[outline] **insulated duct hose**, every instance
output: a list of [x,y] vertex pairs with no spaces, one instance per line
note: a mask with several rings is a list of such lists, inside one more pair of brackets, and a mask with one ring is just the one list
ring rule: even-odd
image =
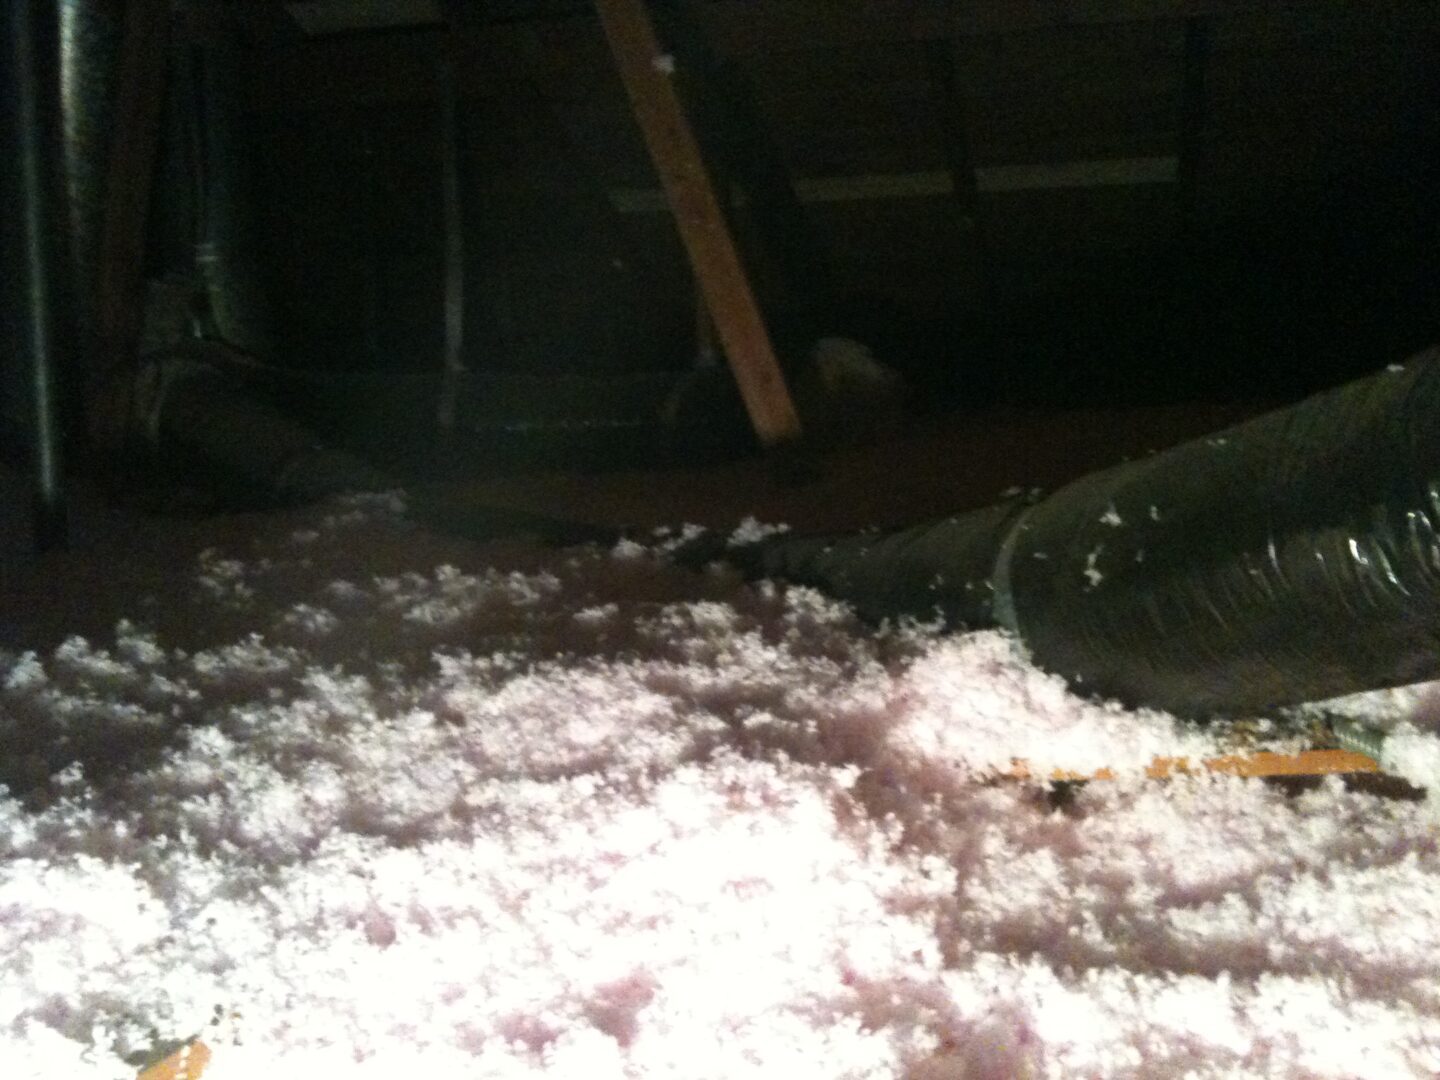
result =
[[1429,349],[1407,363],[1155,456],[1084,477],[1035,503],[996,506],[903,531],[823,538],[778,536],[724,555],[750,572],[809,584],[852,602],[864,615],[934,618],[965,628],[998,625],[1014,632],[1040,668],[1062,675],[1083,692],[1189,715],[1245,713],[1440,677],[1440,349]]
[[338,451],[256,395],[247,381],[215,360],[233,352],[225,345],[196,341],[149,352],[131,369],[119,369],[92,394],[97,444],[113,456],[215,471],[222,480],[264,495],[268,501],[301,502],[343,492],[388,490],[396,481],[351,455]]
[[[97,430],[107,451],[117,459],[167,467],[189,477],[208,476],[232,506],[295,504],[344,493],[389,491],[403,487],[402,479],[328,443],[257,392],[255,368],[227,344],[194,340],[147,352],[131,370],[118,372],[97,394],[95,413],[106,421]],[[478,539],[525,533],[554,544],[615,542],[616,531],[521,511],[457,503],[443,493],[411,488],[407,493],[408,514],[419,523]]]

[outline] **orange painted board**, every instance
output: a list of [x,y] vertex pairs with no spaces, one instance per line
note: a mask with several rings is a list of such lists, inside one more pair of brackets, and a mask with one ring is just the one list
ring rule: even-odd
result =
[[165,96],[165,78],[171,6],[163,0],[138,0],[116,8],[126,14],[119,52],[111,143],[106,169],[106,192],[101,225],[97,272],[97,358],[103,366],[118,363],[129,357],[141,328],[146,225],[151,198],[153,163],[158,148]]
[[[1311,750],[1292,755],[1267,751],[1228,755],[1204,760],[1195,765],[1185,758],[1154,758],[1145,771],[1147,777],[1158,779],[1204,771],[1245,777],[1316,776],[1332,774],[1381,771],[1379,764],[1366,755],[1344,750]],[[1117,775],[1112,769],[1103,768],[1090,773],[1058,769],[1051,772],[1048,779],[1059,781],[1112,780]],[[1017,760],[1004,775],[1014,779],[1028,779],[1033,775],[1025,762]]]
[[599,16],[615,62],[654,163],[702,293],[757,436],[764,445],[773,446],[800,438],[800,422],[719,200],[673,83],[674,61],[660,45],[643,0],[596,0]]
[[177,1050],[167,1057],[140,1072],[137,1080],[200,1080],[211,1058],[211,1052],[205,1044],[197,1040]]

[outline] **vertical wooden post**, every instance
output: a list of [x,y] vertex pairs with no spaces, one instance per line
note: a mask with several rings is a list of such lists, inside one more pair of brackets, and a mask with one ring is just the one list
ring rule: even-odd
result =
[[166,77],[170,6],[165,0],[137,0],[125,6],[124,34],[119,53],[115,108],[107,173],[96,288],[98,375],[128,360],[141,330],[144,244]]
[[718,349],[715,324],[705,303],[704,296],[697,283],[695,294],[695,352],[692,365],[697,368],[707,368],[716,366],[718,359]]
[[984,230],[973,154],[969,134],[969,120],[964,89],[960,81],[962,38],[944,37],[931,43],[928,56],[930,83],[938,97],[937,106],[943,128],[942,145],[948,170],[951,176],[953,196],[967,240],[972,267],[980,285],[983,307],[991,314],[996,310],[994,263]]
[[98,446],[110,445],[127,430],[132,409],[133,379],[126,369],[138,344],[143,322],[145,240],[167,72],[170,8],[168,0],[137,0],[124,6],[123,35],[118,52],[114,104],[105,174],[94,277],[76,283],[93,297],[93,315],[80,330],[80,348],[86,362],[85,379],[76,381],[83,389],[82,411],[91,441]]
[[702,149],[715,155],[714,167],[725,174],[720,179],[722,192],[728,180],[745,195],[747,217],[756,224],[766,254],[775,265],[787,297],[810,312],[829,314],[838,293],[830,259],[810,223],[781,154],[769,136],[767,127],[745,74],[734,60],[720,56],[711,48],[705,22],[706,6],[694,0],[678,0],[660,23],[662,34],[675,50],[683,71],[682,89],[694,87],[689,99],[692,126],[697,130]]
[[757,436],[767,448],[798,439],[802,428],[717,196],[671,80],[674,60],[661,49],[643,0],[596,0],[601,22],[698,281]]
[[441,431],[453,430],[460,382],[464,370],[463,345],[465,301],[464,294],[465,281],[463,219],[459,172],[459,121],[458,117],[454,21],[447,19],[437,70],[440,98],[441,162],[444,244],[444,345],[442,377],[436,419]]
[[1207,20],[1197,17],[1185,20],[1184,28],[1184,49],[1179,112],[1178,185],[1179,210],[1182,228],[1187,235],[1193,233],[1198,203],[1198,177],[1207,107],[1206,78],[1211,48],[1211,31]]
[[209,1047],[198,1039],[178,1049],[164,1059],[144,1069],[138,1076],[138,1080],[200,1080],[211,1059]]

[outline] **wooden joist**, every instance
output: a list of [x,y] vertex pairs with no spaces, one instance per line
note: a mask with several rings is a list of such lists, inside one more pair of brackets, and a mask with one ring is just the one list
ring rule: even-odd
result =
[[765,447],[797,441],[801,433],[800,423],[717,195],[672,81],[675,60],[661,48],[643,0],[596,0],[602,25],[703,295],[757,436]]
[[211,1051],[205,1043],[197,1040],[178,1049],[163,1059],[142,1070],[139,1074],[137,1080],[200,1080],[211,1059]]
[[[1353,773],[1378,773],[1381,767],[1367,755],[1345,750],[1306,750],[1294,755],[1265,751],[1242,754],[1231,754],[1196,762],[1183,758],[1156,757],[1145,769],[1145,775],[1153,780],[1205,772],[1253,778],[1311,776]],[[1112,780],[1118,775],[1114,769],[1103,768],[1089,772],[1060,769],[1052,770],[1046,778],[1055,781]],[[1010,779],[1030,779],[1035,775],[1026,762],[1017,761],[1003,774]]]
[[1203,153],[1207,110],[1206,82],[1211,50],[1211,28],[1206,20],[1195,18],[1186,21],[1178,130],[1178,181],[1179,209],[1184,227],[1195,229],[1201,164]]
[[461,377],[464,373],[465,263],[463,204],[460,185],[460,123],[457,105],[458,89],[456,83],[452,36],[441,50],[437,65],[437,79],[441,96],[439,113],[440,139],[440,169],[443,217],[443,293],[444,331],[440,390],[436,413],[437,427],[446,434],[453,431]]
[[97,375],[128,359],[141,331],[144,250],[153,171],[164,99],[170,5],[163,0],[139,0],[126,6],[123,36],[119,51],[115,110],[110,122],[111,142],[106,169],[105,197],[98,257],[94,342]]

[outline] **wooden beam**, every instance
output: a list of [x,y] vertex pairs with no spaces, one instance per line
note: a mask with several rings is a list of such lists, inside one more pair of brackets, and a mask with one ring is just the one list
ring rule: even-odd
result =
[[596,0],[601,22],[696,276],[757,436],[766,447],[799,440],[800,423],[719,201],[672,82],[674,59],[661,49],[643,0]]
[[464,370],[465,254],[460,174],[460,132],[452,30],[441,50],[437,63],[437,77],[440,93],[440,175],[442,196],[443,264],[443,308],[444,314],[442,372],[436,418],[438,427],[447,434],[453,430],[460,383]]
[[211,1051],[203,1042],[196,1040],[178,1049],[162,1060],[146,1068],[139,1073],[137,1080],[201,1080],[211,1058]]
[[83,415],[89,439],[97,446],[109,446],[129,427],[134,379],[121,371],[132,359],[143,327],[145,242],[164,97],[168,55],[170,6],[167,0],[137,0],[126,5],[116,65],[114,108],[110,123],[94,274],[76,285],[93,296],[93,316],[81,330],[80,350],[84,360]]
[[[973,170],[975,187],[979,193],[990,194],[1085,188],[1135,186],[1175,183],[1177,176],[1177,159],[1172,156],[1106,159],[979,167]],[[834,203],[948,197],[957,194],[951,171],[930,170],[922,172],[801,178],[793,183],[801,203]],[[614,188],[607,194],[618,212],[629,214],[664,212],[668,206],[663,192],[652,189]],[[735,205],[747,205],[744,191],[735,192]]]
[[834,301],[835,285],[830,258],[812,228],[778,147],[773,143],[746,76],[733,57],[719,55],[712,47],[702,21],[706,7],[689,0],[679,0],[658,27],[675,52],[684,91],[689,89],[693,123],[703,150],[710,155],[722,181],[736,188],[743,195],[748,216],[789,300],[808,310],[824,309]]
[[[1184,758],[1154,758],[1145,769],[1146,776],[1154,780],[1205,772],[1252,778],[1310,776],[1380,772],[1380,766],[1367,755],[1345,750],[1306,750],[1294,755],[1265,751],[1243,754],[1235,754],[1194,762]],[[1088,772],[1060,769],[1053,770],[1044,778],[1055,781],[1113,780],[1117,774],[1109,767]],[[1026,762],[1017,761],[1002,775],[1014,779],[1029,779],[1035,775]]]
[[93,375],[99,376],[128,359],[139,336],[141,320],[144,245],[165,85],[170,7],[168,0],[138,0],[125,6],[124,30],[119,52],[115,109],[110,126],[111,133],[98,257]]
[[1185,24],[1183,62],[1179,115],[1179,136],[1177,173],[1179,209],[1182,223],[1187,230],[1193,230],[1198,201],[1198,177],[1202,152],[1207,105],[1206,78],[1211,50],[1211,28],[1207,20],[1192,17]]
[[980,293],[972,302],[973,307],[989,312],[997,311],[996,279],[993,254],[986,238],[981,209],[980,184],[969,133],[970,124],[968,103],[959,77],[961,41],[944,38],[927,45],[927,63],[932,91],[937,97],[937,111],[942,127],[941,143],[950,176],[955,209],[964,239],[965,253]]

